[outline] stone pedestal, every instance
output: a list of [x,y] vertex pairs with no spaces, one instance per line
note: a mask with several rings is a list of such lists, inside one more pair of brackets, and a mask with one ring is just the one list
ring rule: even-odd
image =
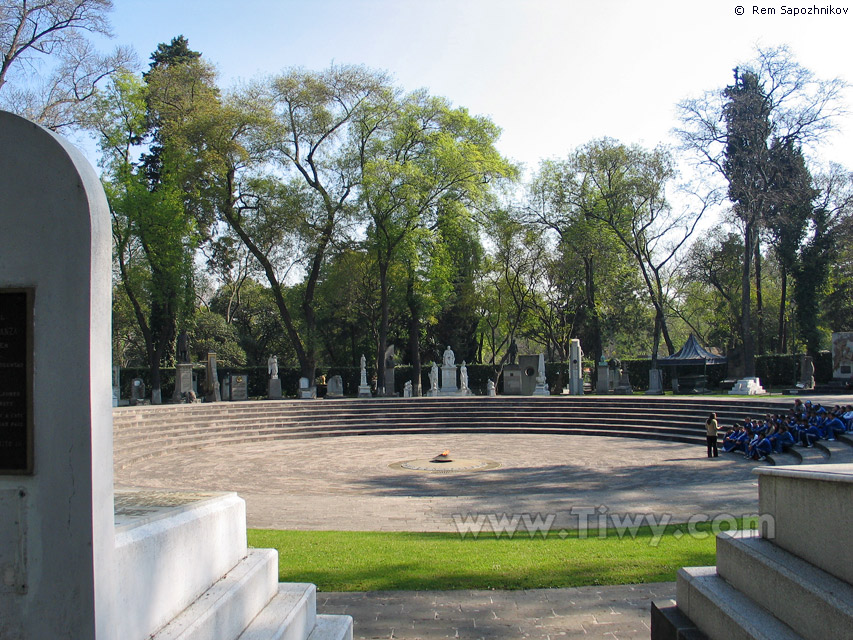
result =
[[521,365],[513,364],[504,367],[502,376],[503,380],[503,395],[522,395]]
[[570,348],[569,393],[572,395],[583,395],[583,371],[582,358],[583,354],[579,339],[572,339],[570,343]]
[[650,369],[649,374],[649,387],[646,393],[648,395],[663,395],[662,372],[658,369]]
[[631,385],[627,371],[622,370],[620,375],[618,384],[614,390],[614,394],[621,395],[629,395],[633,394],[633,389]]
[[173,401],[180,401],[183,395],[193,390],[192,364],[188,363],[180,363],[176,365],[175,376],[175,389],[173,395]]
[[233,401],[243,401],[248,400],[248,383],[247,376],[243,375],[230,375],[231,399]]
[[610,383],[610,377],[608,364],[603,358],[598,362],[598,367],[596,383],[596,394],[608,394],[611,388]]
[[269,380],[268,387],[268,398],[272,400],[277,400],[282,398],[282,393],[281,380],[278,378],[274,378]]
[[738,380],[729,392],[730,395],[761,395],[766,394],[766,390],[761,386],[759,378],[755,377],[751,378],[745,378]]
[[454,365],[442,365],[441,370],[441,385],[439,393],[441,396],[452,395],[456,395],[458,391],[457,380],[457,367]]

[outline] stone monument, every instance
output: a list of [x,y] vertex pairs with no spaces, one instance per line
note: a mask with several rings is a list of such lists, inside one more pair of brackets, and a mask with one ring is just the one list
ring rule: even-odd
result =
[[395,349],[393,345],[389,345],[384,354],[385,372],[385,384],[384,395],[387,396],[392,397],[396,395],[394,374],[395,362]]
[[[184,495],[167,499],[141,498],[157,492],[115,492],[113,482],[113,430],[110,400],[111,343],[110,328],[112,249],[109,209],[98,178],[79,151],[52,133],[17,116],[0,111],[0,331],[0,424],[0,638],[11,640],[67,638],[91,640],[140,640],[180,636],[186,629],[197,640],[261,637],[261,629],[281,629],[284,636],[306,640],[315,624],[312,585],[279,585],[277,553],[246,548],[245,502],[235,494]],[[342,618],[340,630],[329,638],[351,637],[351,626]],[[56,371],[74,371],[74,375],[55,385]],[[297,600],[310,606],[293,607]]]
[[411,398],[413,393],[413,386],[411,380],[407,380],[404,385],[403,394],[403,398]]
[[248,383],[247,376],[242,374],[230,375],[230,401],[243,401],[248,400]]
[[812,356],[802,355],[800,359],[800,380],[797,386],[803,389],[812,390],[815,386],[815,379],[814,377],[815,369]]
[[142,378],[134,378],[131,382],[131,391],[130,404],[134,406],[145,400],[146,392],[146,388]]
[[268,373],[270,376],[268,383],[268,398],[272,400],[282,399],[282,394],[281,381],[278,375],[279,374],[277,355],[271,355],[268,359]]
[[579,339],[572,339],[570,342],[570,352],[569,391],[570,395],[584,395],[583,382],[583,353]]
[[306,377],[299,377],[299,386],[297,392],[297,397],[300,399],[315,399],[317,396],[317,391],[316,386],[312,385],[310,380]]
[[503,367],[502,376],[503,385],[502,390],[504,395],[522,395],[522,383],[521,366],[518,364],[511,364]]
[[204,398],[205,402],[214,402],[221,401],[222,397],[218,377],[217,365],[215,352],[208,352],[206,360],[206,373],[204,391]]
[[633,394],[633,389],[629,379],[629,375],[626,369],[622,368],[620,372],[619,380],[618,384],[614,390],[614,394],[621,395],[629,395]]
[[460,386],[459,393],[464,396],[473,395],[469,387],[468,375],[466,361],[463,360],[463,362],[460,368]]
[[529,396],[533,395],[536,388],[537,381],[539,360],[538,355],[527,355],[518,355],[518,362],[520,370],[520,381],[521,385],[520,394],[525,396]]
[[495,384],[493,380],[489,379],[486,386],[486,392],[488,397],[496,397],[496,393]]
[[662,375],[661,369],[649,369],[649,387],[645,395],[663,395],[664,393]]
[[538,396],[549,396],[550,392],[547,384],[545,366],[544,354],[540,353],[538,357],[538,363],[536,381],[536,386],[533,392],[533,395]]
[[457,382],[457,367],[455,364],[455,355],[449,345],[443,353],[443,363],[441,369],[441,385],[439,393],[443,396],[450,395],[456,395],[458,391]]
[[364,355],[362,353],[360,360],[360,382],[357,395],[360,398],[367,398],[372,397],[371,389],[367,381],[366,360]]
[[837,332],[832,334],[832,351],[833,379],[848,382],[853,379],[853,332]]
[[328,379],[326,397],[329,398],[340,398],[344,395],[342,375],[334,375]]
[[766,394],[766,390],[762,386],[758,377],[753,377],[749,378],[742,378],[737,381],[729,392],[730,395],[761,395]]
[[187,393],[193,391],[193,377],[192,364],[180,362],[176,364],[175,375],[175,387],[173,395],[173,401],[179,402],[183,398],[185,398]]
[[598,364],[596,386],[596,394],[608,394],[611,389],[610,384],[609,367],[603,353]]

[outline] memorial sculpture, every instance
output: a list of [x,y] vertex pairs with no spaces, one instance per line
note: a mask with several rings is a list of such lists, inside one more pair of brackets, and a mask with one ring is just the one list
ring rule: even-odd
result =
[[403,397],[406,398],[412,398],[413,388],[411,380],[409,380],[404,384]]
[[271,355],[268,360],[268,372],[270,376],[268,383],[268,398],[272,400],[277,400],[282,398],[282,392],[281,381],[278,376],[278,364],[277,355]]
[[541,396],[546,396],[551,395],[547,385],[545,367],[544,354],[540,352],[538,362],[538,373],[536,379],[536,386],[532,395]]
[[439,376],[437,363],[433,362],[430,371],[429,375],[430,385],[429,396],[434,397],[439,396],[438,378]]
[[491,379],[487,381],[486,389],[488,397],[496,397],[496,393],[495,382]]
[[180,334],[177,341],[177,359],[179,363],[190,363],[189,352],[189,337],[185,329]]
[[459,388],[460,395],[473,395],[469,388],[468,372],[467,369],[466,361],[463,360],[463,362],[460,368],[460,390]]
[[438,394],[444,396],[449,395],[455,395],[458,393],[457,380],[457,367],[455,364],[455,355],[450,346],[447,347],[443,354],[443,364],[441,368],[441,386]]
[[444,366],[455,366],[455,355],[450,346],[447,347],[443,354],[443,362]]
[[360,358],[360,381],[357,394],[359,398],[367,398],[372,397],[370,386],[368,384],[367,380],[366,359],[363,353]]
[[278,379],[278,363],[276,355],[271,355],[268,360],[268,372],[271,379]]

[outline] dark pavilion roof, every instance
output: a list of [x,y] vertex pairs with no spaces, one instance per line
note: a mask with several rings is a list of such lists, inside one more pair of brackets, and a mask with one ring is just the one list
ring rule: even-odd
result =
[[714,355],[702,347],[692,333],[683,346],[676,354],[658,359],[658,364],[673,366],[678,365],[701,364],[717,364],[726,362],[727,358],[723,356]]

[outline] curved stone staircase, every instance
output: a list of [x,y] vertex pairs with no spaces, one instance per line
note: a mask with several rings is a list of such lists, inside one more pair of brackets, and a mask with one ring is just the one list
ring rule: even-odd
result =
[[[400,398],[257,401],[204,404],[127,407],[114,409],[114,457],[116,466],[120,468],[151,457],[179,451],[257,441],[302,438],[435,433],[522,433],[629,437],[704,445],[704,422],[711,410],[717,413],[720,424],[726,426],[749,415],[788,410],[791,401],[742,401],[717,398],[553,396],[539,397]],[[791,464],[853,461],[853,439],[845,437],[835,442],[821,442],[813,449],[795,447],[785,454],[767,457],[771,464]]]

